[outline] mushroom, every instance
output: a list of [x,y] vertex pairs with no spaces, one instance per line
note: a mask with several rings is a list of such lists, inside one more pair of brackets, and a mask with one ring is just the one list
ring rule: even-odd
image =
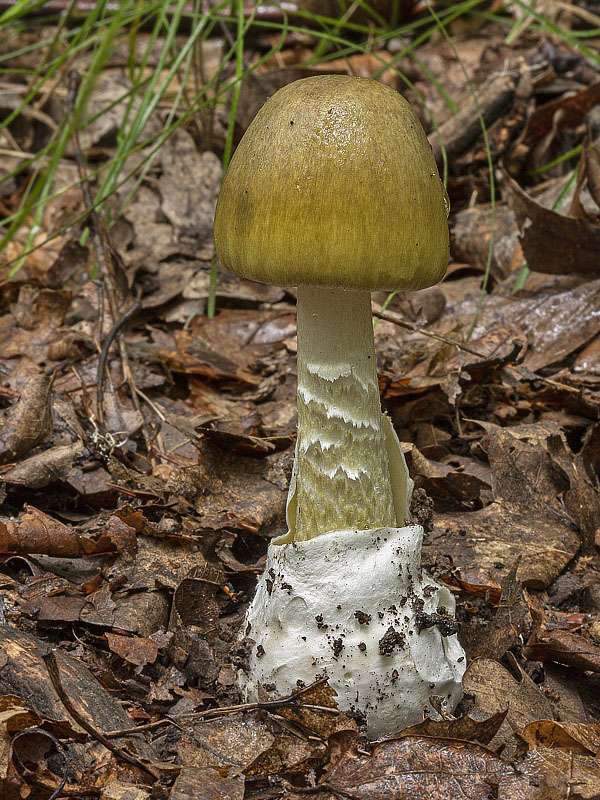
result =
[[370,297],[371,290],[418,289],[431,286],[442,278],[448,262],[447,198],[425,133],[407,102],[395,91],[371,79],[325,75],[291,82],[269,99],[255,117],[237,147],[222,185],[215,216],[215,244],[221,263],[246,279],[297,287],[298,436],[287,507],[288,533],[270,543],[266,568],[247,613],[246,633],[254,642],[248,671],[239,675],[246,698],[282,696],[324,674],[338,694],[339,707],[364,715],[371,737],[389,733],[442,709],[451,711],[460,698],[465,657],[457,638],[452,594],[420,572],[422,527],[408,524],[412,484],[391,419],[380,410]]

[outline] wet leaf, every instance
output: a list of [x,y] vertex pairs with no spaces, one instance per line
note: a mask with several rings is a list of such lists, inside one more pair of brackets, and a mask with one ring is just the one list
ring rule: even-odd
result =
[[[415,800],[448,799],[463,795],[476,800],[489,800],[491,790],[509,779],[519,791],[511,796],[527,800],[542,800],[543,795],[527,781],[518,779],[514,770],[493,752],[477,744],[458,740],[409,735],[375,744],[371,756],[360,754],[352,734],[345,732],[331,738],[332,753],[331,766],[314,794],[320,799],[350,796],[359,800]],[[296,800],[303,794],[292,793],[292,797]],[[507,792],[503,797],[511,797]]]

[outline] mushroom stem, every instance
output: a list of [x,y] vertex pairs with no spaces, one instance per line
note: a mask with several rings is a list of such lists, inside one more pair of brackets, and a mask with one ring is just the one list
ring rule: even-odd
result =
[[396,525],[385,432],[378,387],[371,309],[370,292],[299,286],[298,291],[297,318],[298,344],[298,436],[296,450],[296,476],[297,508],[294,540],[306,540],[328,531],[349,528],[363,530]]

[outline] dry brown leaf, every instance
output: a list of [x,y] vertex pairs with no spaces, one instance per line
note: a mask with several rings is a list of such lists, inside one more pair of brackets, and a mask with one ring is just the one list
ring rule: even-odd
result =
[[169,795],[169,800],[226,800],[243,800],[245,787],[244,776],[238,773],[231,774],[212,767],[195,768],[188,767],[183,767],[172,788]]
[[52,343],[59,341],[64,335],[60,330],[72,300],[71,292],[64,290],[39,289],[33,286],[21,285],[18,298],[12,309],[12,314],[4,317],[8,324],[0,327],[0,351],[6,359],[26,356],[38,364],[45,364],[49,358],[48,349]]
[[[12,485],[30,489],[40,489],[60,481],[72,483],[74,488],[83,489],[93,479],[86,476],[76,467],[74,462],[81,457],[84,451],[84,446],[80,441],[72,444],[55,446],[23,460],[1,473],[2,479]],[[98,488],[106,492],[105,480]],[[107,475],[103,470],[102,474]]]
[[151,639],[147,637],[129,637],[107,632],[106,637],[110,650],[128,662],[138,667],[142,667],[155,662],[158,656],[158,645]]
[[506,176],[511,190],[511,200],[520,230],[520,241],[530,269],[543,273],[560,275],[583,274],[593,277],[600,275],[600,261],[597,256],[600,249],[600,225],[583,218],[570,217],[542,206],[526,194],[512,178]]
[[585,116],[600,100],[600,83],[596,83],[573,94],[566,94],[537,108],[529,118],[526,130],[523,135],[525,141],[533,141],[541,138],[550,131],[556,119],[556,112],[562,112],[558,120],[558,126],[562,129],[574,128],[582,122]]
[[504,711],[499,711],[485,719],[477,720],[466,715],[456,719],[443,720],[434,720],[430,718],[404,729],[401,734],[421,735],[431,737],[455,739],[459,739],[486,745],[493,739],[504,721],[508,709]]
[[590,636],[556,626],[549,621],[544,621],[534,632],[523,651],[523,655],[530,660],[539,661],[550,661],[594,672],[600,672],[600,642]]
[[273,745],[275,738],[263,721],[252,715],[244,715],[237,713],[213,720],[205,721],[190,720],[177,746],[177,750],[182,766],[190,768],[226,768],[228,773],[232,775],[239,774],[248,769],[259,756]]
[[560,722],[548,720],[537,720],[526,725],[521,734],[531,749],[557,747],[579,753],[596,756],[600,748],[600,725],[592,723],[578,723]]
[[38,444],[48,438],[53,429],[50,404],[52,379],[44,375],[38,375],[31,378],[24,387],[18,402],[5,413],[4,418],[0,423],[0,463],[5,463],[20,458]]
[[468,658],[491,658],[500,659],[509,648],[520,643],[524,633],[528,633],[531,627],[528,606],[523,595],[523,590],[517,579],[517,573],[520,559],[518,559],[511,568],[502,581],[502,592],[500,602],[493,617],[477,628],[465,626],[463,630],[461,641],[467,652]]
[[24,514],[18,522],[0,523],[0,552],[15,554],[43,554],[59,557],[72,558],[124,551],[135,552],[136,546],[135,531],[116,517],[110,517],[106,527],[97,532],[96,537],[85,536],[68,526],[49,517],[39,510],[29,506],[28,513]]
[[[275,715],[295,724],[301,729],[314,733],[324,739],[335,732],[348,729],[356,730],[356,723],[338,710],[335,691],[326,681],[314,685],[300,695],[294,704],[285,705],[273,710]],[[329,712],[323,709],[332,709]]]
[[562,505],[560,494],[568,487],[563,474],[554,465],[547,451],[535,438],[535,429],[544,443],[551,434],[542,426],[529,426],[529,434],[519,436],[519,428],[502,428],[492,423],[480,422],[487,432],[486,445],[491,468],[495,479],[495,501],[483,509],[473,512],[443,513],[436,515],[434,532],[425,546],[426,553],[432,546],[442,555],[449,554],[456,565],[488,569],[496,576],[505,575],[510,566],[520,557],[518,581],[533,588],[544,588],[556,578],[579,549],[580,541]]
[[542,795],[545,800],[597,800],[600,796],[600,765],[598,759],[589,755],[575,754],[556,748],[544,748],[530,751],[523,762],[519,762],[519,770],[524,777],[536,782],[541,786],[546,786],[546,794]]
[[485,719],[491,714],[507,711],[506,719],[493,742],[492,746],[496,749],[500,744],[509,745],[514,749],[515,743],[513,732],[520,733],[524,725],[542,718],[552,718],[552,713],[549,701],[541,690],[526,673],[520,670],[521,677],[519,681],[504,667],[496,661],[488,659],[476,659],[468,665],[463,680],[464,692],[475,697],[475,707],[469,712],[472,717]]

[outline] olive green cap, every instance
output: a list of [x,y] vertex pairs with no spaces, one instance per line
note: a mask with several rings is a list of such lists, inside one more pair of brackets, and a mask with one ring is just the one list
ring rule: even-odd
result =
[[281,89],[266,102],[247,129],[234,154],[222,185],[215,216],[215,245],[221,263],[244,278],[285,286],[303,285],[375,290],[416,289],[432,286],[444,276],[449,256],[447,201],[430,146],[421,125],[406,100],[394,90],[372,79],[326,75],[297,80]]

